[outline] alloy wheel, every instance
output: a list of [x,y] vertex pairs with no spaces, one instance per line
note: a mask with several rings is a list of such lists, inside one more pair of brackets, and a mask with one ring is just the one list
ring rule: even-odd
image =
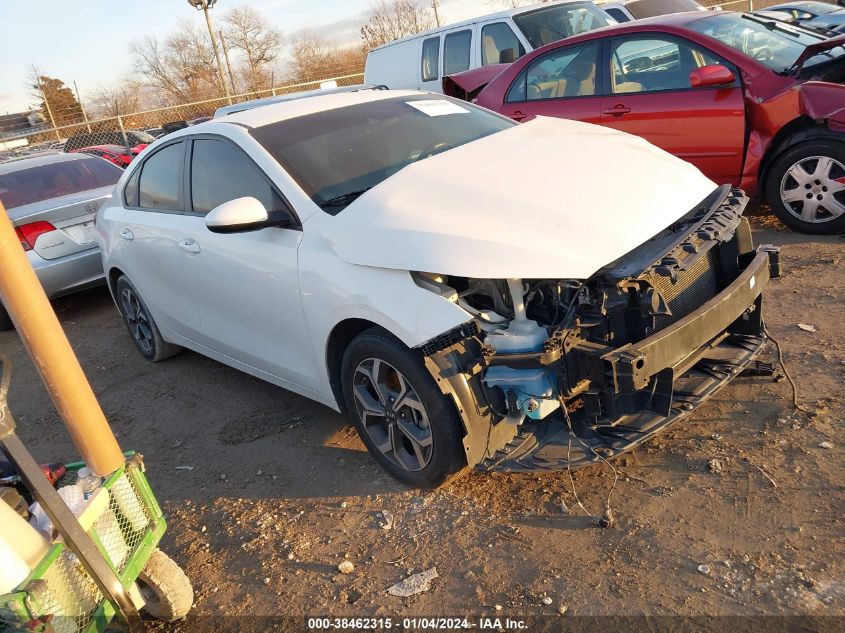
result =
[[783,176],[780,188],[781,198],[787,210],[793,215],[805,222],[814,223],[828,222],[845,214],[845,166],[837,160],[827,156],[809,156],[801,159],[791,166]]
[[139,347],[146,353],[152,353],[154,342],[152,329],[149,318],[143,306],[134,292],[128,288],[124,288],[121,293],[121,303],[126,321],[131,335]]
[[429,418],[425,408],[414,388],[403,374],[387,362],[376,358],[367,358],[358,363],[353,376],[353,389],[354,403],[361,424],[377,448],[389,460],[407,471],[419,471],[425,468],[431,460],[433,444]]

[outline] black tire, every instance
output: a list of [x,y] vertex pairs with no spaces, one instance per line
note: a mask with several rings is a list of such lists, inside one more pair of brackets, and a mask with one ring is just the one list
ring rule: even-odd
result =
[[144,357],[153,362],[157,362],[168,358],[178,353],[183,349],[179,346],[164,341],[154,320],[146,305],[138,292],[125,275],[120,275],[115,284],[115,296],[119,310],[129,333],[138,350]]
[[[769,169],[765,185],[766,197],[777,217],[786,225],[796,231],[809,234],[831,234],[845,231],[845,213],[835,215],[840,205],[845,207],[845,191],[831,192],[827,185],[834,179],[845,178],[845,135],[841,140],[826,138],[804,141],[788,149],[775,159]],[[817,178],[808,170],[815,170],[820,166],[815,157],[825,157],[834,160],[828,173]],[[806,204],[818,205],[818,212],[814,211],[812,220],[801,218]],[[794,192],[798,200],[786,201],[782,195],[782,188],[787,193]],[[804,171],[800,175],[802,182],[792,176],[793,167]]]
[[[420,488],[438,487],[464,470],[467,466],[462,441],[464,430],[454,405],[440,391],[425,366],[421,354],[408,348],[382,328],[372,328],[355,338],[346,349],[342,363],[342,380],[345,403],[362,440],[371,454],[390,475],[408,485]],[[381,401],[382,409],[391,413],[369,415],[362,414],[363,405],[355,390],[368,388],[361,369],[377,359],[388,381],[396,381],[396,389],[388,387],[385,397],[377,397],[369,390],[375,406]],[[373,436],[381,434],[384,444],[393,444],[394,450],[386,452],[381,449]],[[396,402],[388,407],[386,402],[395,396]],[[421,438],[419,442],[410,442],[411,435]],[[401,432],[402,428],[414,430],[412,434]],[[410,385],[410,389],[403,390],[399,384]],[[413,402],[413,407],[398,404]],[[398,435],[390,435],[390,426]],[[427,446],[420,448],[422,442],[427,442]],[[393,437],[397,439],[396,443],[390,442]]]
[[146,602],[143,610],[153,617],[166,622],[171,622],[185,618],[193,605],[194,593],[191,583],[183,571],[172,559],[159,549],[154,549],[144,568],[138,576],[138,583],[140,591]]
[[14,329],[14,325],[10,316],[3,305],[0,303],[0,331],[9,331]]

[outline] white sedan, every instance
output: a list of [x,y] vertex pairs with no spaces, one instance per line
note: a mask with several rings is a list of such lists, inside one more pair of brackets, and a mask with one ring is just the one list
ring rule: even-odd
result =
[[541,118],[521,125],[473,105],[420,92],[366,91],[308,97],[246,110],[173,133],[149,146],[124,173],[113,197],[98,213],[97,229],[110,288],[136,347],[153,362],[188,348],[351,415],[367,448],[393,476],[414,486],[437,486],[465,468],[554,471],[622,453],[691,411],[754,359],[763,344],[760,295],[776,262],[775,249],[753,249],[741,192],[714,184],[693,167],[635,137],[585,123]]

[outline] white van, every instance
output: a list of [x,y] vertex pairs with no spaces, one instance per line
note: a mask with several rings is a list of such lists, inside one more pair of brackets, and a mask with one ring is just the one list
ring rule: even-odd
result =
[[416,89],[442,93],[442,80],[444,76],[487,65],[511,62],[531,50],[561,39],[616,23],[610,16],[589,0],[562,0],[564,1],[516,8],[459,22],[390,42],[370,51],[366,61],[364,83],[369,84],[384,85],[391,89]]

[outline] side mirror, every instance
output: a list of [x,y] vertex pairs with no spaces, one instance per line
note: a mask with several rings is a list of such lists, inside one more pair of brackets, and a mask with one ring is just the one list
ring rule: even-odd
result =
[[281,227],[290,225],[290,216],[285,212],[274,212],[270,214],[259,200],[252,197],[242,197],[224,203],[211,210],[205,217],[205,224],[210,231],[217,233],[229,233],[253,231],[273,226]]
[[690,72],[689,78],[691,87],[711,87],[729,85],[735,82],[736,77],[733,71],[725,66],[721,65],[708,65],[696,69]]

